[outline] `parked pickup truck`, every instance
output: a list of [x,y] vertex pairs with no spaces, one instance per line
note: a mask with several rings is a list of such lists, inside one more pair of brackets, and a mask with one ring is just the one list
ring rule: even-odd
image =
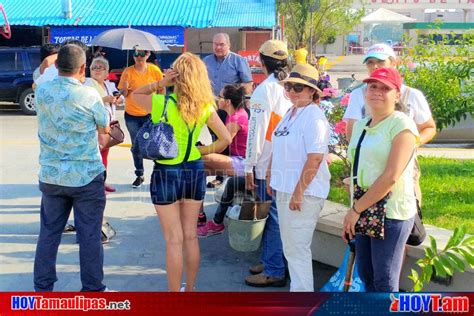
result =
[[40,64],[40,52],[39,47],[19,48],[0,48],[0,101],[13,102],[18,103],[23,113],[29,115],[35,115],[34,92],[32,88],[33,80],[33,72]]

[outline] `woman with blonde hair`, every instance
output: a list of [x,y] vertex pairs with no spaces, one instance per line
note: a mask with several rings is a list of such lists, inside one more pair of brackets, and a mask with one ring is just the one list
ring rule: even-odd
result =
[[[205,195],[205,171],[201,155],[219,152],[226,148],[231,142],[231,137],[224,125],[216,113],[214,106],[214,97],[205,65],[197,56],[191,53],[184,53],[172,64],[172,69],[166,72],[164,78],[153,83],[140,88],[133,93],[133,98],[145,110],[151,112],[152,122],[157,123],[162,115],[166,98],[168,122],[174,127],[174,135],[178,145],[178,155],[175,159],[163,160],[156,160],[150,186],[150,191],[153,204],[158,215],[166,243],[166,266],[169,291],[179,291],[183,270],[186,274],[186,282],[185,291],[193,291],[199,266],[200,252],[197,237],[197,222],[200,206]],[[217,140],[208,146],[196,147],[195,145],[204,124],[211,128],[217,136]],[[174,86],[174,92],[166,96],[154,92],[169,86]]]

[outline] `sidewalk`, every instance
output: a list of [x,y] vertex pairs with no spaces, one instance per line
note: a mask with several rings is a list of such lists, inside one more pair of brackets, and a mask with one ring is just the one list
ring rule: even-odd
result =
[[[36,244],[39,228],[39,217],[40,195],[37,184],[38,158],[39,145],[37,139],[36,117],[23,116],[18,112],[11,112],[0,111],[0,165],[1,169],[0,180],[0,287],[0,291],[33,291],[33,264]],[[111,149],[109,159],[109,177],[108,182],[117,188],[117,192],[108,195],[105,215],[117,232],[117,236],[104,246],[105,268],[105,284],[111,289],[121,291],[167,291],[165,264],[165,244],[160,229],[159,221],[149,197],[149,184],[145,185],[139,189],[131,189],[131,183],[134,178],[133,165],[129,149],[124,146]],[[248,266],[258,263],[260,252],[242,253],[231,250],[226,233],[200,240],[201,252],[201,263],[197,285],[198,291],[289,291],[289,284],[282,288],[254,288],[245,285],[244,279],[248,274]],[[59,280],[55,287],[55,291],[78,291],[80,286],[78,246],[75,242],[75,233],[64,234],[59,250],[57,266]],[[314,262],[315,289],[319,289],[336,270],[332,267]],[[208,218],[212,218],[216,205],[214,201],[214,190],[209,190],[206,196],[205,207]],[[147,161],[145,165],[146,183],[148,183],[153,163]],[[123,112],[119,112],[118,116],[123,118]]]
[[[35,250],[39,227],[39,216],[40,194],[37,183],[38,159],[39,144],[37,138],[36,117],[22,116],[19,111],[0,111],[0,244],[0,291],[29,291],[33,289],[32,273]],[[117,188],[117,192],[108,195],[105,215],[117,232],[117,236],[105,247],[105,282],[110,289],[121,291],[167,291],[165,264],[165,244],[161,232],[158,218],[150,201],[148,184],[139,189],[132,189],[130,185],[134,175],[129,147],[123,146],[111,149],[109,157],[109,177],[108,182]],[[230,248],[226,233],[200,240],[201,252],[201,263],[197,285],[198,291],[288,291],[289,286],[282,288],[253,288],[245,285],[243,280],[248,274],[248,266],[259,262],[259,251],[250,253],[239,253]],[[64,234],[58,257],[58,281],[54,290],[61,291],[75,291],[80,289],[78,257],[78,246],[75,242],[75,233]],[[474,149],[463,149],[421,148],[420,155],[442,155],[453,158],[474,159]],[[338,232],[334,232],[342,221],[338,218],[334,224],[328,224],[343,206],[335,203],[326,203],[325,208],[326,216],[320,220],[320,226],[326,231],[338,236]],[[335,271],[334,267],[313,261],[315,285],[317,291]],[[212,218],[216,207],[214,200],[214,190],[208,189],[205,202],[205,208],[208,218]],[[337,267],[340,257],[330,255],[334,252],[324,250],[313,255],[313,257],[325,257],[324,261]],[[146,183],[148,183],[152,162],[146,161],[145,167]],[[123,118],[123,112],[119,112],[118,117]],[[127,135],[126,143],[130,142]]]

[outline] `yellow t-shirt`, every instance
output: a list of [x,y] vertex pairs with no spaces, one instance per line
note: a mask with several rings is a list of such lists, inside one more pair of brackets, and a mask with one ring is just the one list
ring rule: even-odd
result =
[[304,48],[299,48],[301,49],[297,49],[294,53],[295,60],[296,64],[305,64],[307,63],[307,59],[308,51]]
[[[163,160],[156,160],[157,163],[168,165],[174,165],[182,163],[187,149],[188,143],[189,132],[176,104],[172,99],[177,100],[176,94],[172,92],[168,101],[167,110],[168,123],[173,126],[174,134],[178,147],[178,155],[175,159]],[[201,155],[195,144],[197,142],[203,126],[211,115],[215,111],[214,104],[204,105],[204,110],[201,116],[197,121],[192,137],[191,149],[188,161],[192,161],[200,159]],[[164,106],[164,95],[160,94],[154,94],[152,98],[152,120],[154,124],[159,122],[163,112]],[[194,124],[188,124],[189,130],[193,130]]]
[[[129,84],[129,88],[132,91],[136,90],[141,87],[162,79],[163,75],[161,71],[157,66],[153,64],[147,63],[147,70],[143,73],[138,72],[133,65],[125,69],[122,74],[118,87],[118,89],[124,89],[124,84],[127,80]],[[132,98],[130,92],[125,99],[125,112],[131,115],[136,116],[144,116],[148,114],[145,110],[138,105]]]

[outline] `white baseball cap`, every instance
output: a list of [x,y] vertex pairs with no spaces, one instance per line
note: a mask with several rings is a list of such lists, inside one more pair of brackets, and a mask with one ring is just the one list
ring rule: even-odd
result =
[[375,44],[370,47],[369,48],[363,62],[364,63],[366,62],[368,58],[376,58],[380,60],[385,60],[389,58],[389,57],[393,57],[396,58],[396,54],[395,53],[391,47],[385,44]]

